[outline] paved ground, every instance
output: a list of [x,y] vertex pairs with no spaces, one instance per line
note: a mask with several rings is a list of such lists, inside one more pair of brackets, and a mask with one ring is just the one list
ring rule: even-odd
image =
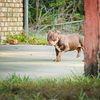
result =
[[81,55],[80,58],[76,58],[76,51],[70,52],[65,53],[62,58],[62,62],[53,62],[53,60],[55,57],[54,47],[50,46],[46,46],[28,45],[0,45],[0,79],[3,79],[7,77],[12,74],[16,73],[16,74],[21,76],[23,77],[24,75],[29,76],[32,78],[49,77],[58,77],[65,76],[78,75],[82,75],[83,73],[83,64],[82,60],[83,58],[83,54],[81,51]]

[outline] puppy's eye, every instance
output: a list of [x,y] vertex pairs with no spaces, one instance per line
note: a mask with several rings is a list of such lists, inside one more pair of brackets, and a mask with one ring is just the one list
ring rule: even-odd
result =
[[51,35],[50,37],[49,35],[48,39],[52,39]]

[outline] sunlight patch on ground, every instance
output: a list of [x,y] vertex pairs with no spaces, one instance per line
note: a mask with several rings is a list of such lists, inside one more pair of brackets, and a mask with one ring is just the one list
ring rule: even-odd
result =
[[30,55],[31,57],[31,55],[35,56],[40,55],[50,55],[50,52],[44,52],[46,51],[42,52],[44,51],[40,52],[31,52],[27,51],[29,52],[25,51],[21,52],[21,51],[16,52],[18,53],[14,52],[0,52],[0,57],[10,57],[19,56],[23,56]]

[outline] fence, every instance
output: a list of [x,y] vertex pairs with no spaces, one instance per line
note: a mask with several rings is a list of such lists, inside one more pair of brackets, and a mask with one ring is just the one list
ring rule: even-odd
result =
[[79,30],[81,25],[81,29],[80,34],[84,35],[82,34],[84,34],[83,29],[83,25],[84,21],[82,20],[78,20],[80,21],[75,21],[63,23],[54,24],[46,25],[42,25],[35,29],[35,28],[31,26],[30,28],[29,26],[29,33],[31,34],[35,33],[35,35],[38,34],[36,35],[41,35],[41,33],[43,37],[43,32],[44,34],[48,32],[48,30],[54,30],[52,31],[58,30],[62,32],[64,34],[68,34],[76,32],[80,31]]

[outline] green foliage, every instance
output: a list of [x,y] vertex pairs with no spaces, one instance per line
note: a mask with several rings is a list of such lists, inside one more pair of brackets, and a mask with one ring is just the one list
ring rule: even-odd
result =
[[47,43],[47,42],[46,38],[43,38],[37,37],[33,35],[34,36],[29,36],[20,34],[16,34],[14,35],[8,35],[7,38],[7,42],[11,40],[15,40],[14,39],[18,40],[18,44],[28,44],[41,45],[46,45]]
[[80,16],[75,19],[76,20],[83,19],[84,13],[84,3],[83,1],[85,0],[29,0],[29,24],[34,24],[35,28],[36,27],[41,24],[50,24],[55,22],[56,19],[56,21],[59,20],[59,17],[63,18],[61,17],[63,17],[65,22],[67,21],[74,20],[73,16],[74,17],[75,14],[76,16],[77,12]]
[[[51,0],[53,1],[49,4],[50,6],[51,7],[55,7],[64,6],[66,4],[66,0]],[[68,1],[67,0],[67,2],[68,2]]]
[[80,13],[76,13],[73,15],[73,19],[76,20],[80,20],[84,18],[85,17],[80,14]]
[[100,100],[100,83],[100,79],[98,78],[80,77],[74,76],[76,77],[69,78],[51,79],[35,79],[33,80],[28,77],[29,76],[25,76],[22,78],[20,77],[15,74],[5,80],[0,81],[0,100]]

